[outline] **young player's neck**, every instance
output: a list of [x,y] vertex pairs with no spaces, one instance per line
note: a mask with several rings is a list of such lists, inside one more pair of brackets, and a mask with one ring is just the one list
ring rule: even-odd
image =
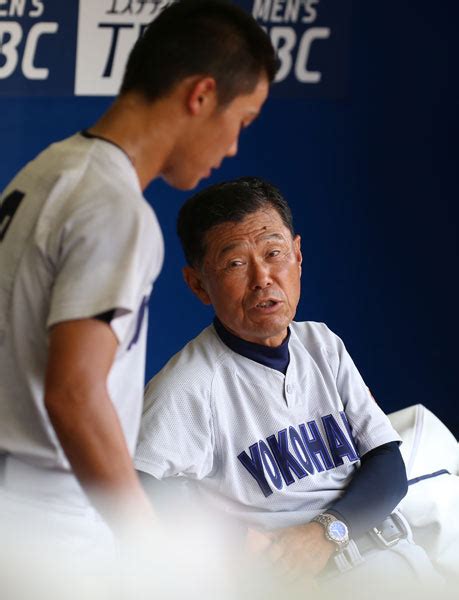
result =
[[169,100],[167,112],[165,111],[161,100],[151,103],[138,94],[127,94],[118,98],[107,111],[88,131],[93,134],[115,143],[125,151],[135,168],[142,189],[146,188],[150,182],[160,174],[174,145],[179,119]]

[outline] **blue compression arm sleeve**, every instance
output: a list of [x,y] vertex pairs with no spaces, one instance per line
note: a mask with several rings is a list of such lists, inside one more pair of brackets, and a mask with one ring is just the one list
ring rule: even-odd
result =
[[382,522],[393,510],[407,493],[408,487],[405,466],[397,442],[391,442],[382,445],[366,453],[361,459],[361,464],[351,481],[342,497],[326,510],[347,523],[351,537],[355,538]]

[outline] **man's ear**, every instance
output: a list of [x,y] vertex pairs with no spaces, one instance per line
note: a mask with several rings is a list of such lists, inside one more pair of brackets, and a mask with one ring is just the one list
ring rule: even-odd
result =
[[302,258],[301,245],[301,238],[298,234],[294,236],[293,242],[295,255],[297,259],[300,269],[300,275],[301,273]]
[[212,111],[217,105],[217,88],[215,79],[208,76],[206,77],[202,77],[196,80],[189,91],[187,102],[188,108],[192,115],[198,115],[204,110],[208,110]]
[[183,277],[185,281],[194,294],[206,305],[210,305],[211,303],[210,297],[204,287],[202,277],[199,271],[194,268],[189,266],[185,266],[182,270]]

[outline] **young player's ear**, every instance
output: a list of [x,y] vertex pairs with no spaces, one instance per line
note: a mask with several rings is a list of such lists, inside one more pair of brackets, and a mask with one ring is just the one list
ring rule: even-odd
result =
[[204,287],[201,275],[199,271],[192,267],[187,266],[182,269],[183,277],[185,281],[194,294],[205,304],[210,306],[211,300]]
[[216,82],[214,78],[210,77],[202,77],[195,81],[192,86],[188,96],[188,108],[193,115],[197,115],[203,112],[203,110],[213,110],[217,103],[216,88]]

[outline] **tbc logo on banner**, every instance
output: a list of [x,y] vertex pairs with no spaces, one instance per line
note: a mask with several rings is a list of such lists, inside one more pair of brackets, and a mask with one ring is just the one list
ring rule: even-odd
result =
[[75,95],[115,95],[118,91],[122,78],[126,61],[130,50],[137,39],[143,32],[145,28],[172,0],[80,0],[75,86]]
[[0,89],[2,94],[16,95],[59,94],[73,94],[74,55],[75,49],[75,29],[74,25],[77,15],[77,2],[61,2],[42,0],[0,0]]
[[238,0],[238,4],[250,12],[259,23],[269,34],[273,45],[276,49],[279,62],[279,69],[275,80],[277,84],[273,89],[273,95],[279,96],[314,97],[341,97],[346,93],[349,26],[351,4],[350,0]]

